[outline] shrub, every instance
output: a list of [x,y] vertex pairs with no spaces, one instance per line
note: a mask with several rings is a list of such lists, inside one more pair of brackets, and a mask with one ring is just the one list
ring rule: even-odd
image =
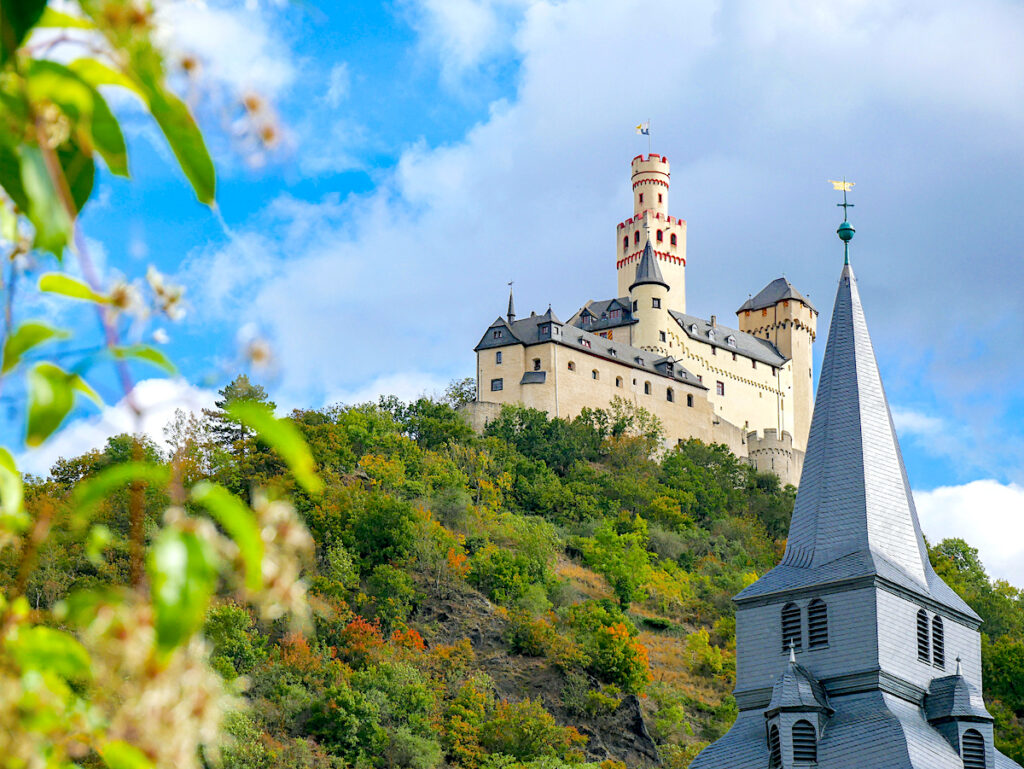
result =
[[701,628],[687,636],[685,646],[688,657],[688,664],[692,672],[698,675],[720,675],[725,671],[728,660],[722,649],[711,644],[709,631],[705,628]]
[[345,627],[340,634],[338,652],[344,660],[354,667],[364,666],[379,656],[379,652],[383,645],[383,636],[378,622],[371,623],[359,616],[355,616]]
[[414,734],[407,727],[399,727],[388,734],[388,743],[384,753],[384,759],[388,767],[392,767],[396,769],[432,769],[442,762],[442,750],[440,744],[435,740]]
[[484,748],[491,752],[510,756],[520,761],[527,761],[548,756],[567,760],[578,758],[580,746],[587,741],[575,728],[559,726],[539,701],[528,699],[517,703],[502,701],[497,704],[493,714],[480,728],[480,741]]
[[230,678],[249,673],[256,665],[267,658],[266,638],[255,631],[255,623],[250,613],[244,608],[232,603],[213,607],[208,613],[203,628],[203,634],[213,645],[211,663],[223,677]]
[[404,623],[413,609],[417,596],[411,577],[405,572],[388,564],[381,564],[374,569],[368,581],[368,594],[373,600],[375,614],[383,629],[387,630]]
[[611,626],[598,628],[587,637],[584,647],[590,658],[589,669],[601,679],[619,686],[628,693],[641,692],[651,679],[651,675],[647,649],[631,637],[629,630],[624,623],[617,623]]
[[307,725],[309,733],[334,752],[354,763],[370,762],[381,753],[386,744],[387,736],[380,723],[379,707],[364,694],[345,685],[328,688],[323,698],[314,705]]
[[358,555],[366,568],[371,569],[378,565],[404,561],[411,553],[415,540],[415,516],[412,506],[405,502],[379,493],[372,493],[366,496],[365,506],[355,514],[351,529],[351,546]]

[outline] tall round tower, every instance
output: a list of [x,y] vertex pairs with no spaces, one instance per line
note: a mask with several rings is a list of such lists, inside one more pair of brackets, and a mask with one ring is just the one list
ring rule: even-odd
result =
[[616,257],[618,276],[618,297],[629,296],[629,287],[633,283],[637,266],[646,244],[645,221],[649,224],[652,245],[665,281],[671,288],[667,308],[685,313],[686,222],[668,214],[668,197],[670,181],[669,161],[658,154],[637,155],[631,162],[631,181],[634,203],[634,215],[617,226]]

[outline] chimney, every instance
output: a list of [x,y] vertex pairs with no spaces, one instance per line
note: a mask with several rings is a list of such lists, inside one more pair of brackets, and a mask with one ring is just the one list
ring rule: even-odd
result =
[[717,319],[716,315],[711,315],[710,320],[710,324],[712,328],[718,327],[717,326]]

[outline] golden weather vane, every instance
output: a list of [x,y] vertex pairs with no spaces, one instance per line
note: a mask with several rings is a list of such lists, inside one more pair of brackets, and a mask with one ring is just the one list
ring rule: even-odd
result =
[[842,181],[828,180],[833,186],[834,190],[839,191],[843,191],[844,194],[843,203],[837,204],[838,207],[844,207],[844,220],[849,218],[847,217],[849,207],[854,207],[854,204],[849,204],[847,201],[847,192],[852,191],[855,184],[855,182],[849,182],[844,179]]
[[844,264],[849,264],[849,242],[854,235],[855,231],[848,221],[848,208],[855,206],[847,202],[847,193],[853,189],[855,182],[849,182],[844,178],[842,181],[828,180],[836,191],[843,190],[843,202],[836,205],[844,208],[844,221],[840,226],[837,233],[844,244]]

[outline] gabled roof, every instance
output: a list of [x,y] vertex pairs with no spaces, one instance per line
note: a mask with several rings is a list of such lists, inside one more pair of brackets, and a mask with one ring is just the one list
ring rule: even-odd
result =
[[774,684],[770,703],[764,714],[769,717],[783,710],[794,711],[819,711],[829,713],[833,712],[823,686],[804,668],[795,662],[791,655],[787,667]]
[[841,274],[816,398],[805,459],[783,562],[736,597],[736,601],[861,576],[878,576],[975,621],[981,618],[935,574],[931,567],[873,349],[852,268],[847,264]]
[[793,300],[801,302],[815,312],[818,312],[811,302],[792,286],[786,278],[780,277],[770,282],[756,295],[748,300],[737,310],[737,314],[749,310],[758,310],[771,307],[784,300]]
[[634,281],[629,288],[631,292],[637,285],[652,284],[662,285],[666,289],[670,288],[665,281],[659,266],[657,257],[648,237],[648,239],[637,267]]
[[931,722],[949,719],[982,720],[992,721],[992,717],[986,709],[981,692],[967,681],[963,676],[958,674],[935,679],[931,682],[925,701],[926,718]]
[[[604,300],[590,301],[571,317],[567,324],[583,328],[582,316],[587,313],[594,317],[594,321],[586,326],[586,330],[602,330],[635,324],[637,320],[632,316],[632,303],[628,296]],[[619,310],[621,315],[617,318],[611,318],[609,313],[613,310]]]
[[[788,361],[771,342],[741,331],[717,324],[713,327],[710,322],[698,317],[670,310],[670,315],[677,321],[689,338],[729,351],[734,352],[778,368]],[[729,344],[729,337],[734,338],[735,344]]]

